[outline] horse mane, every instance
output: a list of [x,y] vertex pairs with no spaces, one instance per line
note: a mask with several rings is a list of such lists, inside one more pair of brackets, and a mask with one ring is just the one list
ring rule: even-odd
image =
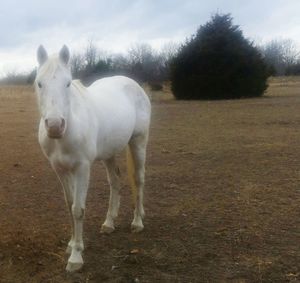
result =
[[85,94],[87,90],[86,91],[86,87],[81,83],[82,82],[78,79],[72,81],[72,86],[75,87],[78,92],[83,95],[84,94]]
[[51,77],[54,76],[54,75],[58,68],[64,68],[63,64],[60,61],[58,55],[53,55],[39,68],[38,75],[43,77],[44,76],[46,75]]

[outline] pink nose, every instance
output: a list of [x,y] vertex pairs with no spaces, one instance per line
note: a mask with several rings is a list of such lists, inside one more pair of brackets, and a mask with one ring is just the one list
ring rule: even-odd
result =
[[65,128],[65,119],[61,118],[46,118],[45,121],[45,126],[47,131],[48,137],[53,138],[61,138],[64,132]]

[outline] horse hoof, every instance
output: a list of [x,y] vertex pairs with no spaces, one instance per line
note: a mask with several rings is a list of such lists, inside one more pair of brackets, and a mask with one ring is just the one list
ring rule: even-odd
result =
[[115,229],[114,227],[110,227],[103,224],[101,227],[101,228],[100,232],[104,234],[108,234],[112,233]]
[[83,264],[83,262],[68,262],[67,266],[66,267],[66,271],[70,272],[74,272],[80,270],[82,268]]
[[137,233],[141,232],[144,228],[143,224],[142,226],[133,224],[131,224],[131,230],[133,233]]

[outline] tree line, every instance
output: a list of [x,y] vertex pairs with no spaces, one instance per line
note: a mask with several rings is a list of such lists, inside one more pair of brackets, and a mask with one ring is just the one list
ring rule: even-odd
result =
[[[169,75],[170,63],[178,51],[179,44],[172,42],[167,43],[159,50],[155,50],[150,44],[144,43],[136,43],[129,48],[126,53],[110,53],[104,50],[99,49],[92,41],[89,41],[81,53],[79,52],[73,54],[70,60],[70,65],[74,79],[80,79],[83,83],[87,85],[97,79],[108,76],[117,75],[123,75],[131,77],[140,83],[148,82],[154,86],[158,83],[169,80]],[[7,84],[32,84],[35,78],[36,68],[27,74],[14,72],[14,71],[6,73],[6,76],[0,80],[0,83]]]
[[[154,87],[165,81],[170,80],[171,64],[178,53],[186,43],[180,44],[172,42],[166,44],[159,50],[154,49],[150,44],[144,43],[137,43],[129,48],[126,53],[113,54],[100,49],[90,40],[82,52],[78,52],[73,54],[70,61],[70,65],[74,79],[80,79],[87,85],[99,78],[114,75],[123,75],[128,76],[141,83],[148,82]],[[300,75],[300,52],[295,42],[290,39],[275,39],[263,44],[255,44],[268,68],[269,75],[277,76]],[[13,71],[7,72],[5,76],[0,80],[1,84],[32,84],[35,78],[36,71],[35,69],[27,73],[20,73]]]

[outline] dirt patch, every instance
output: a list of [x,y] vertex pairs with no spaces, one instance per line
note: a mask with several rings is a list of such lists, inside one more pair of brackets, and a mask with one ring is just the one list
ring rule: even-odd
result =
[[300,87],[295,90],[295,78],[289,89],[289,82],[272,81],[266,98],[228,101],[178,102],[171,99],[170,92],[153,94],[153,114],[147,164],[146,187],[146,209],[145,230],[139,234],[131,234],[132,207],[129,188],[126,183],[124,157],[120,156],[123,184],[120,214],[115,233],[109,236],[100,234],[100,226],[104,220],[108,203],[108,186],[104,169],[100,163],[94,164],[88,197],[84,236],[86,247],[84,255],[85,265],[81,272],[71,275],[64,271],[67,259],[65,251],[70,232],[69,219],[61,188],[47,161],[42,155],[37,140],[38,117],[36,104],[32,88],[0,88],[0,136],[1,140],[0,217],[0,282],[20,283],[25,282],[299,282],[300,242],[300,193],[299,189],[300,147]]

